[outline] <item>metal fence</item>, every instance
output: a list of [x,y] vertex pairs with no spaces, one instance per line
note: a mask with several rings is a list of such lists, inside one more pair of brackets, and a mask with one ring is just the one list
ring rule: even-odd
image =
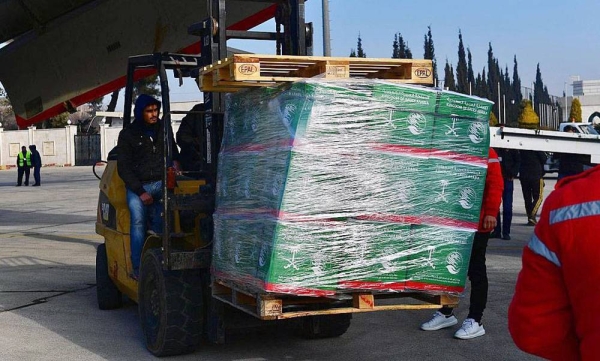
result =
[[75,166],[79,166],[92,165],[101,159],[101,149],[100,136],[99,134],[85,135],[78,135],[80,134],[74,136],[75,154]]

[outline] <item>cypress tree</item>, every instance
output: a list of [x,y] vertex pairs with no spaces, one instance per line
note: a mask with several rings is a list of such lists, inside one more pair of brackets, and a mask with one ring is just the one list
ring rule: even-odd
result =
[[491,43],[489,43],[488,56],[488,99],[492,100],[494,103],[492,110],[498,118],[499,111],[498,96],[498,86],[500,79],[499,72],[500,74],[498,63],[496,59],[494,58]]
[[399,46],[398,53],[398,58],[405,59],[412,59],[412,53],[410,49],[400,33],[398,33],[398,42]]
[[455,81],[454,74],[454,70],[452,66],[448,63],[448,60],[446,60],[445,70],[444,87],[452,91],[456,91]]
[[472,55],[469,48],[467,48],[468,68],[467,72],[467,76],[469,88],[469,89],[473,94],[475,91],[476,84],[475,81],[474,72],[472,64]]
[[467,66],[465,50],[464,48],[461,31],[459,29],[458,61],[456,71],[456,85],[457,91],[464,94],[468,94],[469,89],[468,84]]
[[484,67],[482,71],[482,90],[481,97],[488,99],[490,99],[491,98],[489,86],[488,77],[486,74],[486,68]]
[[362,40],[360,34],[360,32],[358,36],[357,48],[356,57],[365,58],[366,58],[366,54],[363,50],[362,45]]
[[544,85],[541,74],[540,64],[538,62],[536,70],[536,75],[533,92],[534,98],[534,102],[533,107],[534,111],[539,114],[540,104],[545,103]]
[[523,98],[522,92],[521,89],[521,81],[518,72],[518,65],[516,56],[515,54],[514,59],[513,76],[512,85],[515,103],[515,105],[516,105],[520,104]]
[[432,27],[428,26],[428,31],[426,35],[424,37],[424,59],[427,59],[432,60],[433,73],[433,77],[434,81],[438,79],[437,68],[437,62],[436,62],[434,46],[432,38],[431,28]]
[[392,58],[396,59],[399,58],[399,49],[398,34],[394,34],[393,49]]
[[474,82],[474,87],[473,94],[479,97],[483,97],[483,90],[482,90],[484,82],[483,83],[481,74],[478,74]]

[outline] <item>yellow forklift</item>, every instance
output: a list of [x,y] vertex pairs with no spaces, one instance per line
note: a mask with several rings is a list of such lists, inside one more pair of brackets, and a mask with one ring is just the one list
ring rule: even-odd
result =
[[[312,57],[312,26],[304,21],[304,0],[260,0],[276,4],[276,32],[225,30],[226,3],[239,5],[249,0],[208,0],[209,19],[189,27],[188,32],[202,38],[201,56],[165,53],[129,57],[124,112],[124,128],[130,124],[134,81],[151,70],[157,71],[160,82],[164,133],[162,222],[163,234],[148,236],[143,247],[140,269],[139,282],[129,276],[132,272],[129,232],[130,220],[125,187],[117,172],[117,147],[110,152],[100,184],[96,230],[106,241],[97,248],[96,271],[98,304],[100,309],[107,310],[122,307],[124,295],[138,304],[140,321],[148,350],[157,357],[193,352],[203,339],[215,343],[224,343],[226,334],[236,329],[290,323],[300,336],[307,338],[338,337],[349,329],[352,313],[412,309],[433,309],[445,305],[456,305],[459,300],[455,296],[362,291],[330,297],[308,297],[299,295],[264,293],[253,291],[214,277],[211,273],[211,263],[218,154],[224,127],[224,92],[235,91],[247,85],[271,84],[280,80],[294,81],[298,76],[386,78],[409,83],[433,84],[431,61],[404,59],[377,59]],[[191,178],[189,173],[177,177],[168,167],[173,152],[168,141],[172,135],[171,115],[175,113],[195,113],[200,137],[202,165]],[[185,78],[196,79],[204,93],[204,111],[171,112],[167,71],[172,71],[181,83]],[[277,55],[269,56],[244,55],[228,57],[226,42],[230,38],[276,40]],[[410,298],[410,304],[390,302]],[[261,61],[270,64],[261,68]]]
[[[212,231],[210,217],[214,208],[214,193],[209,185],[210,174],[204,173],[205,177],[176,176],[166,165],[173,152],[167,141],[164,156],[162,216],[164,232],[159,235],[153,234],[148,236],[143,247],[140,269],[139,282],[129,276],[132,272],[129,234],[130,216],[126,200],[125,185],[117,173],[117,147],[110,152],[105,170],[101,179],[96,232],[104,237],[105,243],[98,246],[96,259],[97,297],[100,309],[113,309],[122,306],[122,293],[138,304],[140,317],[148,349],[157,356],[177,354],[193,351],[200,342],[203,324],[203,287],[207,287],[209,277],[203,282],[201,273],[209,274]],[[136,71],[151,68],[157,69],[161,85],[165,139],[172,137],[170,101],[166,70],[170,68],[177,69],[182,77],[200,66],[200,57],[178,54],[152,54],[129,58],[128,79],[126,88],[124,126],[130,125],[133,82]],[[204,120],[201,113],[199,119]]]
[[[276,40],[279,54],[306,55],[310,50],[312,36],[311,24],[304,24],[304,0],[270,1],[279,6],[276,17],[278,31],[271,33],[247,32],[225,30],[225,0],[210,0],[208,4],[210,18],[189,28],[188,33],[202,37],[202,56],[167,53],[150,54],[130,57],[128,63],[123,126],[127,127],[130,123],[134,81],[151,69],[157,72],[160,83],[165,142],[162,209],[163,233],[149,235],[144,244],[141,259],[139,281],[130,277],[132,270],[129,232],[130,216],[126,200],[126,188],[117,171],[118,147],[110,151],[100,183],[96,230],[106,241],[97,248],[96,265],[97,299],[99,308],[103,310],[117,309],[123,305],[123,294],[138,304],[139,316],[148,350],[157,357],[194,352],[203,338],[221,344],[225,339],[225,329],[230,324],[259,325],[265,322],[240,312],[213,297],[210,271],[213,211],[215,200],[216,162],[223,129],[223,99],[220,93],[204,93],[205,112],[171,112],[167,71],[172,70],[176,79],[197,79],[202,67],[226,57],[226,38]],[[167,139],[172,135],[171,116],[175,113],[196,113],[197,125],[203,132],[201,177],[174,176],[167,165],[173,152]],[[339,336],[344,333],[350,325],[351,314],[328,316],[326,324],[319,326],[319,318],[306,318],[300,327],[308,338]],[[279,30],[283,24],[284,32]]]

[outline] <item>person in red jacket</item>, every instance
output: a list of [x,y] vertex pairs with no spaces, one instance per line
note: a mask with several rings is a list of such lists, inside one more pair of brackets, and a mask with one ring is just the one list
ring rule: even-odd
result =
[[[497,222],[496,218],[501,204],[504,182],[498,157],[495,151],[490,147],[488,165],[478,231],[475,234],[471,254],[468,272],[468,276],[471,282],[471,289],[469,313],[459,330],[453,336],[460,339],[470,339],[484,335],[485,330],[481,321],[487,302],[488,288],[488,283],[486,263],[486,251],[490,233],[495,227]],[[458,323],[451,307],[444,306],[435,313],[431,319],[421,325],[421,330],[432,331],[450,327]]]
[[524,351],[551,360],[598,360],[600,356],[600,315],[593,310],[600,300],[600,239],[597,233],[600,220],[600,165],[578,175],[561,179],[545,202],[540,219],[528,244],[524,249],[522,259],[522,269],[517,280],[515,292],[509,310],[509,330],[516,345]]

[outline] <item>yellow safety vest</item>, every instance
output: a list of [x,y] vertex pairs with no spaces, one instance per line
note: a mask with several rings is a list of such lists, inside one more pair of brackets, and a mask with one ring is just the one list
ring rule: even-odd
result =
[[18,165],[19,167],[23,167],[25,162],[26,166],[31,167],[32,163],[31,162],[31,152],[29,151],[27,151],[25,157],[24,157],[22,152],[19,152],[18,157]]

